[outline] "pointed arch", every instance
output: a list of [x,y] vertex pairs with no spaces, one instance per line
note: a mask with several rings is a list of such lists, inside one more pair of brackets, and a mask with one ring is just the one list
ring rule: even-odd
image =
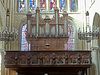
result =
[[100,24],[100,15],[96,12],[93,19],[93,26],[99,26]]
[[69,17],[68,22],[68,27],[67,25],[68,28],[67,33],[69,38],[68,39],[67,43],[65,45],[65,50],[75,50],[76,46],[75,41],[76,43],[76,25],[73,18],[71,17]]
[[[91,29],[96,30],[97,28],[100,28],[100,16],[99,13],[96,12],[96,13],[94,14],[94,18],[93,18],[93,28]],[[100,38],[97,39],[98,42],[97,45],[98,47],[100,47]],[[96,29],[95,29],[96,28]],[[100,37],[100,36],[99,37]]]
[[20,50],[23,51],[28,51],[29,50],[29,46],[28,42],[26,38],[27,28],[27,19],[25,18],[23,18],[20,24],[19,30],[20,28],[19,32],[20,34],[19,39],[20,37]]

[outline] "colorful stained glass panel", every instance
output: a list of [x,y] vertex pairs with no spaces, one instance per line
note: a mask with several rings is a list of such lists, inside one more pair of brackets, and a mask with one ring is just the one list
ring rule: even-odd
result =
[[54,7],[55,9],[57,2],[56,4],[56,0],[50,0],[50,11],[54,11]]
[[66,0],[60,0],[60,12],[62,12],[66,7]]
[[71,12],[75,12],[78,11],[78,0],[70,0],[70,10]]
[[36,0],[29,0],[29,7],[31,11],[34,11],[36,8]]
[[46,10],[46,0],[40,0],[40,10],[42,11]]
[[74,37],[73,39],[74,30],[73,26],[69,24],[68,27],[68,34],[69,38],[67,42],[67,48],[66,46],[67,49],[65,50],[73,50],[74,46]]
[[21,35],[22,33],[21,38],[21,51],[27,51],[28,49],[28,43],[26,37],[27,28],[27,24],[26,24],[22,27],[22,31]]
[[18,12],[25,12],[26,11],[26,7],[25,0],[18,0]]

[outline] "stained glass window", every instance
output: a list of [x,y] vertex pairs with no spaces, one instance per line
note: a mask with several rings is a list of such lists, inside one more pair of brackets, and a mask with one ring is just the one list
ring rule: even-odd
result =
[[56,0],[50,0],[50,11],[54,11],[54,7],[55,9],[57,2],[56,4]]
[[21,51],[28,51],[28,43],[26,37],[27,28],[27,24],[26,24],[24,25],[23,25],[21,33]]
[[29,7],[31,11],[34,11],[36,8],[36,0],[29,0]]
[[46,0],[40,0],[40,10],[43,11],[46,9]]
[[70,0],[70,10],[71,12],[75,12],[78,11],[78,0]]
[[68,0],[60,0],[60,4],[59,2],[60,6],[60,12],[62,12],[66,7],[66,1]]
[[72,37],[74,37],[74,28],[70,23],[68,26],[68,35],[69,37],[67,43],[67,50],[73,50],[74,46],[74,40],[76,40]]
[[[77,12],[78,11],[78,0],[18,0],[18,12],[20,12],[20,13],[27,13],[28,11],[34,12],[36,10],[37,6],[40,7],[40,9],[42,11],[48,10],[48,11],[54,11],[54,9],[56,6],[59,6],[59,11],[62,12],[63,10],[67,10],[68,7],[69,10],[68,11],[70,11],[70,12]],[[36,4],[41,3],[39,5]],[[68,4],[69,3],[69,4]],[[48,5],[47,4],[48,4]],[[69,6],[68,6],[69,5]]]
[[25,12],[26,11],[26,7],[25,0],[18,0],[18,11],[21,12]]

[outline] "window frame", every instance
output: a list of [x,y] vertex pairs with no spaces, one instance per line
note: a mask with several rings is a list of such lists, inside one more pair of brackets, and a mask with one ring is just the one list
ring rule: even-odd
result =
[[[66,2],[65,10],[69,13],[78,13],[79,11],[79,1],[77,0],[78,2],[77,1],[78,8],[77,6],[77,11],[74,12],[70,11],[70,0],[65,0]],[[50,0],[46,0],[46,9],[42,11],[41,10],[40,8],[40,12],[42,13],[46,13],[47,12],[51,13],[55,11],[51,11],[50,8]],[[27,3],[26,11],[24,12],[19,12],[19,1],[18,3],[19,0],[17,2],[18,8],[17,6],[18,11],[16,12],[21,13],[27,13],[29,9],[28,5],[29,7],[29,3]],[[60,11],[60,0],[56,0],[56,6],[59,8],[59,12],[62,13],[64,12],[62,11]],[[35,0],[36,2],[36,7],[40,7],[40,0]],[[31,12],[34,13],[36,11],[34,10]],[[25,0],[27,1],[29,0]]]

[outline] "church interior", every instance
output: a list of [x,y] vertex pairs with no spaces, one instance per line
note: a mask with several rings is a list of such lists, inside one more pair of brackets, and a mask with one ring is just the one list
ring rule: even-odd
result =
[[100,24],[100,10],[99,6],[100,0],[0,0],[0,75],[100,75]]

